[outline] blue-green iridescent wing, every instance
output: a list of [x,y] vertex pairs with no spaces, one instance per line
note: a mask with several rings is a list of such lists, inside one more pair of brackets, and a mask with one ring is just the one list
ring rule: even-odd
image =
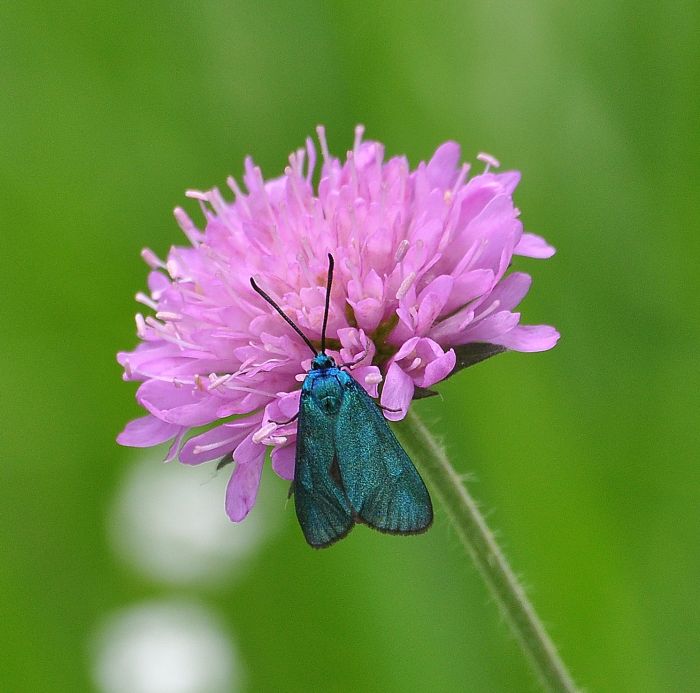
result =
[[341,372],[344,393],[335,424],[335,447],[341,479],[348,499],[361,521],[382,532],[401,534],[419,533],[428,529],[433,519],[432,503],[424,483],[410,459],[398,442],[377,405],[357,382],[345,372]]
[[344,537],[354,526],[354,513],[339,482],[335,452],[335,432],[333,422],[319,407],[310,392],[302,392],[299,411],[294,483],[295,508],[297,517],[307,542],[315,548],[326,547]]

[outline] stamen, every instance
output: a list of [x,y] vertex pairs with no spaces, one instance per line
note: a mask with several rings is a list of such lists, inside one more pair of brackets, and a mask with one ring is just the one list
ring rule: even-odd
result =
[[484,173],[489,173],[490,167],[499,168],[501,163],[494,157],[484,152],[480,152],[477,156],[477,160],[481,161],[486,164],[485,168]]
[[406,239],[402,240],[397,249],[395,255],[395,260],[397,263],[401,262],[406,255],[410,245],[409,241]]
[[224,374],[220,376],[217,376],[216,373],[210,373],[208,377],[209,379],[209,383],[207,389],[210,391],[215,389],[230,380],[234,376],[231,374]]
[[191,199],[195,199],[206,202],[209,202],[210,200],[209,192],[200,191],[198,190],[190,189],[185,191],[185,196]]
[[253,434],[252,438],[252,442],[258,444],[262,442],[262,440],[266,438],[277,429],[278,425],[273,422],[269,422],[269,423],[263,426],[257,431]]
[[467,174],[470,168],[469,164],[465,163],[461,167],[460,173],[453,187],[452,192],[454,195],[459,189],[463,184]]
[[145,319],[145,324],[157,330],[162,330],[166,327],[162,323],[158,322],[154,316],[147,316]]
[[144,248],[141,252],[141,256],[143,259],[152,269],[165,268],[165,263],[161,260],[158,257],[152,250],[148,248]]
[[136,327],[137,331],[137,336],[141,339],[145,339],[146,331],[146,323],[144,317],[141,313],[137,313],[135,316]]
[[331,158],[328,148],[326,138],[325,129],[323,125],[318,125],[316,130],[324,161],[324,163],[328,163]]
[[411,272],[402,282],[396,294],[396,300],[402,300],[410,288],[416,277],[416,272]]
[[[184,340],[177,334],[173,335],[167,328],[175,328],[172,323],[165,325],[159,322],[153,316],[148,316],[145,320],[145,324],[151,327],[157,331],[161,338],[174,344],[183,349],[190,349],[198,351],[203,350],[199,345],[188,342]],[[137,327],[139,322],[137,317]],[[140,320],[143,320],[142,315]]]
[[174,216],[179,226],[192,245],[196,247],[202,238],[202,234],[196,227],[194,223],[184,210],[179,206],[174,209]]
[[351,190],[353,191],[353,195],[357,197],[358,191],[358,183],[357,170],[355,160],[354,151],[348,151],[346,158],[347,159],[346,166],[349,171],[352,184]]
[[165,267],[172,279],[177,279],[177,263],[173,260],[168,260]]
[[192,451],[195,455],[210,451],[219,448],[223,447],[227,445],[236,441],[238,437],[236,436],[230,438],[222,440],[217,442],[204,445],[198,445],[194,447]]
[[492,301],[494,302],[476,317],[477,320],[481,320],[495,311],[501,304],[500,300]]
[[225,221],[227,208],[226,203],[219,189],[215,187],[210,192],[209,199],[212,206],[217,215]]
[[312,179],[315,168],[316,160],[316,151],[311,138],[307,137],[306,141],[307,159],[307,169],[306,180],[309,185]]
[[167,311],[158,311],[155,316],[158,320],[165,321],[179,321],[183,319],[183,317],[181,314]]
[[237,182],[233,176],[229,176],[226,181],[228,186],[233,192],[235,196],[236,203],[240,204],[244,211],[250,216],[250,209],[247,202],[246,195],[242,191]]
[[234,391],[246,392],[272,398],[276,398],[278,397],[277,393],[270,392],[259,389],[248,387],[235,385],[229,385],[226,389]]
[[358,352],[352,360],[352,364],[355,365],[362,361],[366,356],[367,352],[366,348]]
[[135,300],[140,303],[147,306],[153,310],[157,310],[158,306],[157,303],[148,296],[142,292],[137,292],[135,296]]
[[[289,166],[285,167],[285,174],[286,174],[294,196],[294,198],[299,206],[300,210],[304,211],[306,207],[302,196],[302,192],[299,187],[300,173],[298,164],[295,164],[293,168]],[[293,155],[289,159],[294,160]]]
[[467,328],[474,320],[474,310],[467,310],[463,315],[464,319],[460,321],[458,326],[456,332],[461,332]]
[[422,359],[418,357],[416,357],[408,368],[403,369],[405,370],[403,371],[407,373],[419,368],[422,363]]
[[306,153],[305,149],[297,149],[297,162],[298,160],[297,174],[300,178],[304,178],[303,170],[306,157]]
[[365,129],[364,125],[358,124],[355,129],[355,136],[353,146],[353,150],[356,156],[360,146],[362,142],[362,139]]

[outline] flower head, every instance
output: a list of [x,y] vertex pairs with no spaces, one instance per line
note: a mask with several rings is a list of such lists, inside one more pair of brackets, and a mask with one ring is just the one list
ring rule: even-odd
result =
[[[227,180],[235,199],[227,202],[218,189],[186,193],[200,202],[206,225],[201,232],[180,207],[174,214],[191,245],[172,247],[165,262],[147,248],[142,255],[151,268],[147,294],[136,295],[154,314],[135,317],[140,345],[117,356],[126,380],[141,381],[136,398],[149,414],[129,423],[117,439],[121,444],[140,447],[173,440],[168,457],[190,465],[230,456],[237,462],[227,490],[226,508],[231,520],[242,520],[254,504],[267,448],[271,447],[272,468],[285,479],[293,479],[296,431],[300,386],[311,363],[308,347],[251,287],[251,278],[272,297],[315,345],[319,344],[323,320],[328,252],[334,256],[336,265],[328,321],[328,352],[374,397],[379,396],[388,419],[403,419],[413,398],[431,393],[429,389],[454,371],[503,350],[540,351],[553,347],[559,335],[550,325],[522,326],[516,307],[528,291],[532,278],[521,272],[506,273],[514,255],[547,259],[555,250],[538,236],[524,232],[511,196],[520,178],[517,172],[493,173],[497,160],[481,154],[487,170],[468,178],[469,166],[460,165],[460,147],[451,141],[440,146],[430,160],[411,170],[404,156],[385,160],[381,143],[362,140],[363,128],[357,127],[354,145],[343,162],[329,154],[323,128],[317,128],[323,161],[317,186],[313,181],[317,153],[312,141],[291,155],[283,176],[266,181],[251,159],[245,161],[245,193],[232,177]],[[209,427],[184,441],[197,427]]]

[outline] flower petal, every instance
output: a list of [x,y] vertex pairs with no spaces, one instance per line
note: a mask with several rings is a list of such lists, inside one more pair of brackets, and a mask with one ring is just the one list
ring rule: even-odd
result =
[[245,423],[235,422],[218,426],[191,438],[187,441],[180,451],[179,458],[182,463],[190,465],[195,465],[221,457],[235,449],[250,432],[251,427],[257,427],[258,423],[246,420]]
[[178,457],[178,455],[181,445],[183,439],[188,429],[183,426],[173,440],[165,457],[163,461],[166,462],[170,462]]
[[381,404],[385,409],[384,414],[387,419],[394,421],[402,420],[405,417],[413,395],[414,387],[414,383],[410,376],[403,371],[397,363],[392,363],[388,370],[381,396]]
[[520,313],[512,313],[509,311],[500,311],[475,322],[468,326],[466,330],[459,336],[455,340],[455,344],[462,344],[470,342],[484,342],[503,343],[499,339],[509,332],[513,330],[518,323],[520,317]]
[[282,447],[275,447],[271,454],[272,469],[282,478],[290,481],[294,479],[295,464],[296,444],[288,444]]
[[117,436],[117,442],[121,445],[133,447],[148,447],[157,445],[170,439],[177,435],[181,427],[175,424],[166,422],[152,415],[148,415],[129,422],[121,433]]
[[449,351],[439,356],[427,364],[422,377],[416,380],[416,384],[422,388],[428,388],[446,378],[451,373],[455,366],[456,362],[456,355],[454,350],[450,349]]
[[376,399],[378,396],[378,386],[382,379],[381,372],[377,366],[359,366],[352,369],[351,373],[352,377],[356,380],[371,397]]
[[265,445],[259,443],[253,442],[253,436],[256,431],[253,431],[242,441],[234,451],[233,457],[235,462],[239,464],[247,464],[252,463],[259,459],[264,459],[265,454],[267,449]]
[[418,312],[416,330],[419,335],[423,335],[431,328],[434,322],[443,310],[452,292],[455,281],[454,278],[448,275],[440,275],[430,282],[421,292],[418,297]]
[[516,307],[528,292],[532,282],[530,275],[520,272],[513,272],[500,281],[491,293],[488,300],[492,303],[497,300],[499,309],[504,310],[511,310]]
[[555,346],[560,337],[559,333],[554,327],[547,325],[518,325],[505,334],[493,340],[493,341],[515,351],[526,352],[536,352],[549,350]]
[[192,427],[209,423],[217,418],[216,412],[221,400],[208,393],[204,393],[190,386],[178,386],[173,383],[155,380],[150,380],[143,383],[137,391],[137,401],[150,412],[163,420],[173,424]]
[[456,142],[448,141],[438,147],[428,164],[426,170],[427,176],[430,183],[433,187],[444,189],[451,187],[456,178],[461,152],[460,146]]
[[548,258],[555,255],[556,249],[548,243],[543,237],[530,233],[523,233],[520,240],[515,248],[515,254],[527,257],[542,259]]
[[419,337],[411,337],[410,339],[406,340],[398,350],[394,356],[395,361],[401,360],[406,357],[413,352],[418,344],[422,339]]
[[228,483],[226,491],[226,511],[230,519],[235,522],[240,522],[245,518],[255,503],[258,492],[264,458],[265,446],[257,446],[262,449],[257,458],[252,459],[245,463],[238,462],[234,471]]

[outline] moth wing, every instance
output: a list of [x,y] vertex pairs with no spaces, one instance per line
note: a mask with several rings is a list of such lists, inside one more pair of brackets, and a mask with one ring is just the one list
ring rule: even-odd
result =
[[433,519],[432,503],[424,483],[410,459],[397,440],[376,404],[359,384],[345,372],[347,380],[344,385],[344,395],[336,421],[335,444],[340,475],[348,498],[357,515],[367,524],[382,532],[401,534],[419,533],[428,529]]
[[297,517],[307,542],[315,548],[326,547],[344,537],[354,526],[354,513],[334,471],[338,469],[335,457],[335,432],[333,422],[317,405],[311,396],[303,392],[300,404],[298,424],[294,484],[295,508]]

